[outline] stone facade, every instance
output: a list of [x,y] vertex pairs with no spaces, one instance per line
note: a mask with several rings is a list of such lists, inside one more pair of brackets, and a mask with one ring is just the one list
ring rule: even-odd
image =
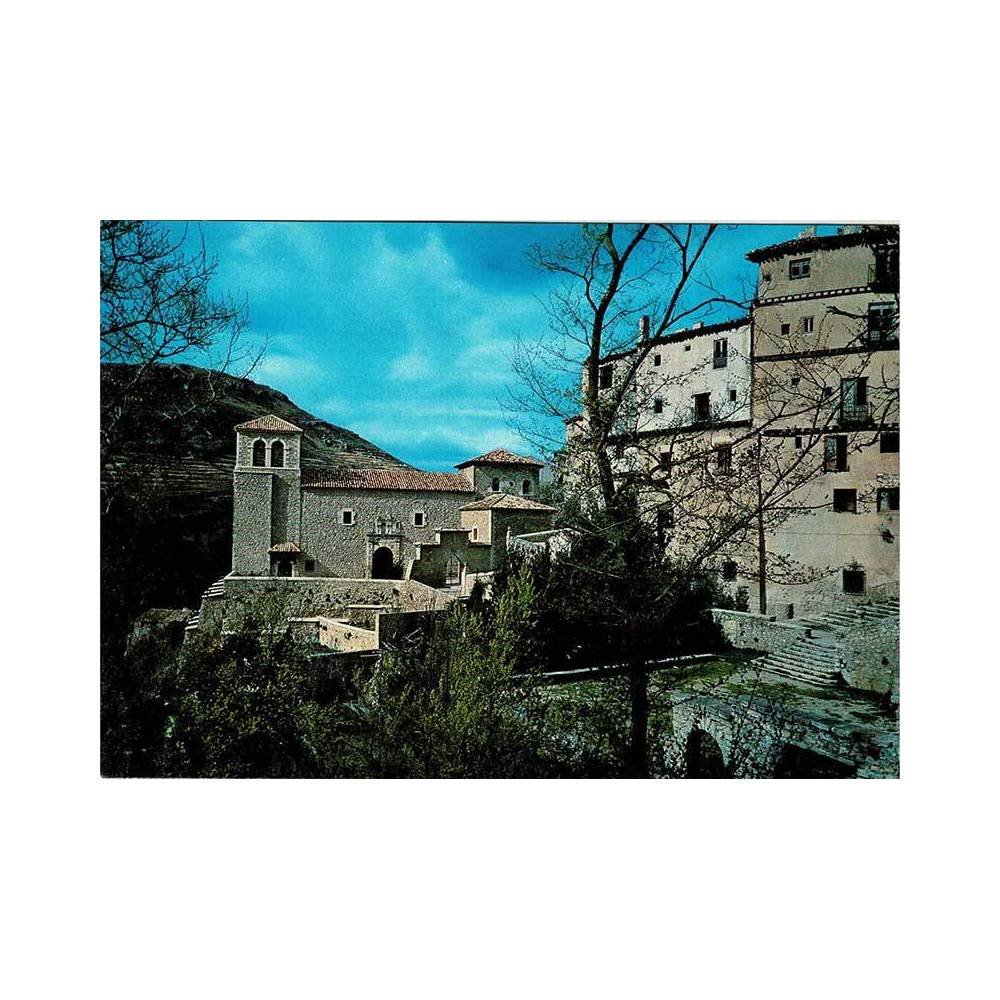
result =
[[[601,393],[628,384],[608,454],[617,474],[639,473],[653,482],[644,497],[649,518],[662,518],[664,547],[678,556],[701,542],[694,521],[712,519],[713,501],[693,512],[673,503],[672,492],[703,498],[715,491],[719,518],[733,515],[729,508],[756,509],[756,481],[739,481],[740,468],[802,469],[781,515],[770,517],[765,527],[766,610],[795,616],[836,602],[863,603],[899,582],[899,416],[898,227],[860,225],[826,237],[807,231],[794,241],[753,251],[747,257],[759,266],[758,293],[747,318],[672,333],[606,357],[600,367]],[[760,611],[758,544],[747,534],[715,552],[711,563],[723,588]],[[593,478],[592,460],[576,444],[586,429],[583,416],[567,421],[567,488],[582,491]],[[680,488],[677,470],[696,470]]]

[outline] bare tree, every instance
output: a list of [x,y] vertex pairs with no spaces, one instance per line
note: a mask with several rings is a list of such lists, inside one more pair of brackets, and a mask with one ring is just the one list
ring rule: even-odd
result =
[[187,227],[175,239],[162,223],[136,220],[101,221],[100,279],[101,283],[101,362],[132,365],[128,378],[117,381],[101,395],[102,444],[107,445],[133,400],[141,395],[147,373],[153,365],[184,360],[195,362],[217,372],[250,373],[262,354],[249,348],[244,336],[248,319],[248,303],[213,293],[210,287],[219,263],[208,254],[202,233],[193,250],[189,248]]

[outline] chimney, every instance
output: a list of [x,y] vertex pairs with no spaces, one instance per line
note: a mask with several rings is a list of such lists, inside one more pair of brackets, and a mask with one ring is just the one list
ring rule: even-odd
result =
[[650,325],[650,318],[648,315],[644,315],[640,318],[639,327],[639,335],[640,343],[644,343],[649,339]]

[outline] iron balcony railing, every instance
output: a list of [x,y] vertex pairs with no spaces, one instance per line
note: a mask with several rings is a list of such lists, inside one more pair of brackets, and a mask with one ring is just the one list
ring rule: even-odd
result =
[[841,404],[840,417],[840,424],[847,426],[851,426],[864,425],[870,423],[872,419],[872,407],[870,403],[849,403],[845,402]]

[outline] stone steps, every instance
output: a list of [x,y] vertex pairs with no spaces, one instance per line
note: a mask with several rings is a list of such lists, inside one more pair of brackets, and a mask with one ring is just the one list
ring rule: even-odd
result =
[[777,676],[813,686],[832,687],[844,683],[841,671],[841,657],[838,644],[839,637],[856,627],[876,621],[899,620],[899,600],[890,600],[873,604],[844,606],[796,620],[796,624],[809,630],[811,634],[798,638],[786,648],[769,654],[762,662],[763,669]]

